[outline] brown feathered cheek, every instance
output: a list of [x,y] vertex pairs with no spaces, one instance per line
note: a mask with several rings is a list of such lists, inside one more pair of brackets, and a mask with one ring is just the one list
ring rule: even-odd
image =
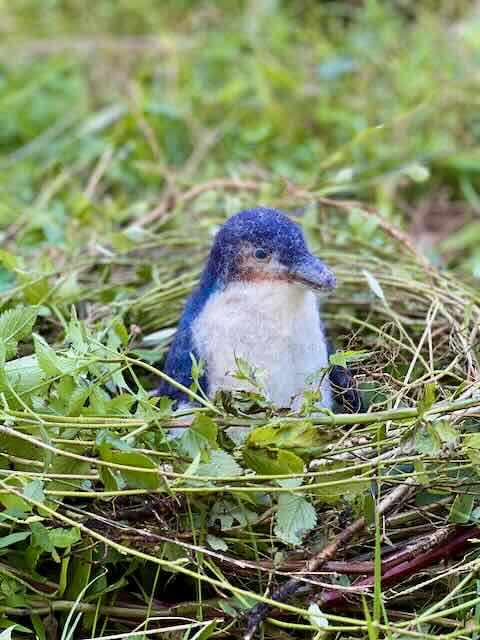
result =
[[280,280],[284,281],[288,279],[288,273],[285,267],[281,265],[275,255],[261,248],[257,248],[249,245],[242,248],[237,256],[237,272],[240,279],[246,281],[269,281]]

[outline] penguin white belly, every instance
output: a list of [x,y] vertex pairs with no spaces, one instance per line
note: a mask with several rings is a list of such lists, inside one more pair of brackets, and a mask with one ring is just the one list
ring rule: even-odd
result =
[[[315,383],[307,385],[306,378],[323,368],[328,367],[328,351],[321,325],[316,297],[312,292],[286,282],[276,281],[234,282],[224,290],[212,295],[192,325],[194,343],[199,355],[206,362],[209,396],[213,397],[218,389],[248,389],[247,381],[235,379],[231,374],[237,370],[235,359],[239,357],[245,360],[252,366],[262,371],[267,397],[278,407],[297,406],[305,389],[318,385],[321,373]],[[324,375],[321,387],[322,397],[321,406],[331,407],[332,401],[328,375]]]

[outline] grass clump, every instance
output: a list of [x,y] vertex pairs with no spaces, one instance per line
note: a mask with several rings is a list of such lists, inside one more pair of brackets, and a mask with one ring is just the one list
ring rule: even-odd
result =
[[[0,4],[5,55],[0,70],[1,143],[0,254],[0,609],[2,629],[14,627],[14,637],[61,638],[143,637],[241,637],[261,621],[267,638],[477,637],[480,624],[478,617],[478,539],[479,384],[478,124],[476,74],[478,18],[469,3],[377,3],[207,3],[97,2],[87,14],[76,2]],[[324,318],[343,358],[354,368],[366,408],[363,415],[313,415],[307,404],[299,413],[281,413],[257,396],[224,395],[188,414],[149,394],[162,375],[161,362],[187,295],[195,284],[216,228],[233,212],[261,203],[289,210],[303,227],[310,245],[335,271],[340,285],[324,304]],[[172,426],[184,430],[180,437],[168,437]]]

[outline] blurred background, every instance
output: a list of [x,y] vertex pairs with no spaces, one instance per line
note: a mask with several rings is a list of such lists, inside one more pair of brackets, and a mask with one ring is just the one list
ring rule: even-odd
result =
[[[277,203],[279,194],[301,188],[317,195],[362,200],[411,233],[416,244],[436,263],[455,266],[468,278],[480,279],[480,4],[465,0],[407,0],[289,1],[97,0],[0,0],[0,240],[7,249],[15,239],[15,254],[42,249],[42,258],[77,255],[96,242],[120,250],[164,225],[179,193],[210,180],[254,181],[262,187],[227,188],[221,203],[206,189],[192,205],[193,212],[203,209],[211,219],[261,201],[265,204]],[[369,240],[369,228],[352,220],[357,232]],[[4,268],[0,273],[0,289],[14,276]],[[196,227],[201,234],[203,217]]]

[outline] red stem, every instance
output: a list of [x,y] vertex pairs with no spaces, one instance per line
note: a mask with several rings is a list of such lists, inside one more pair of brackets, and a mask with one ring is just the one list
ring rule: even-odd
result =
[[[399,582],[403,579],[432,564],[436,561],[450,557],[455,555],[469,544],[469,539],[476,536],[480,536],[480,527],[473,526],[466,529],[461,528],[451,540],[412,559],[398,564],[382,572],[381,582],[382,588],[391,584],[395,584]],[[352,593],[336,589],[324,591],[318,600],[320,606],[325,608],[336,607],[348,598]],[[362,591],[369,591],[374,585],[374,576],[369,576],[354,583],[352,586],[362,588]]]

